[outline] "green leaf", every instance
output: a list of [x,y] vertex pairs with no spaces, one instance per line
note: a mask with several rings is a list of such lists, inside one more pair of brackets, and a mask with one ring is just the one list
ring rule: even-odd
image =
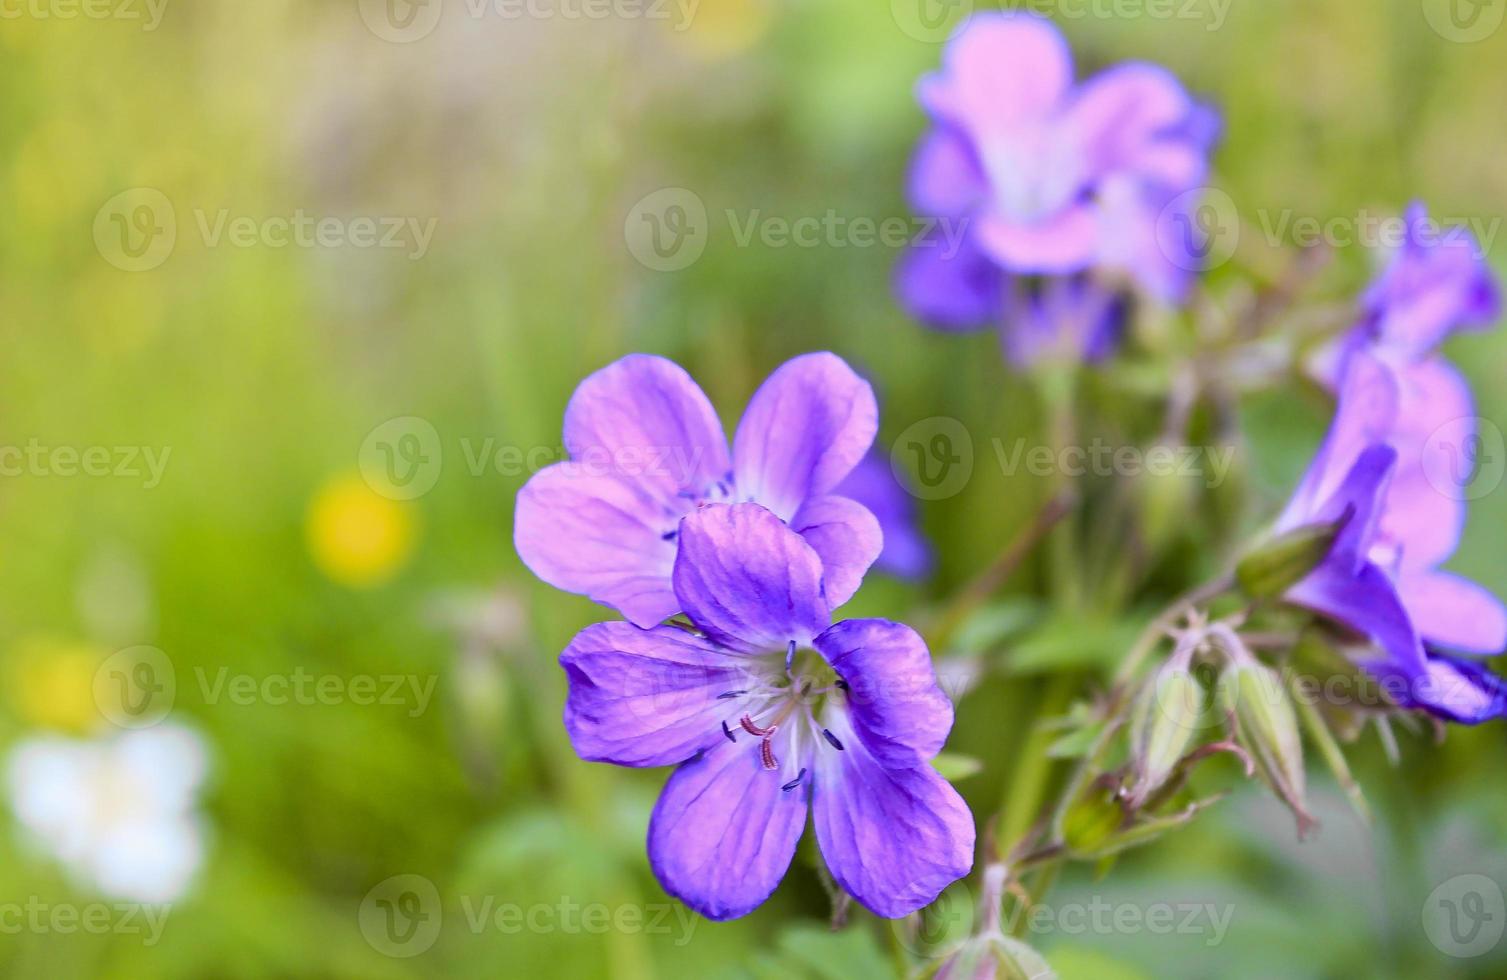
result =
[[941,752],[931,761],[934,768],[946,779],[952,783],[974,776],[983,769],[984,763],[975,757],[949,752]]

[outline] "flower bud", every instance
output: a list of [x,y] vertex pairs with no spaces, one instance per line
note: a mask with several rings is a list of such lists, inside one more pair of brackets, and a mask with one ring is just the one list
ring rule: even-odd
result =
[[1202,725],[1206,700],[1204,688],[1191,669],[1192,647],[1180,648],[1161,666],[1144,687],[1131,726],[1132,763],[1135,776],[1127,795],[1127,805],[1134,809],[1141,806],[1152,793],[1163,785],[1187,752],[1197,732]]
[[1336,521],[1302,526],[1271,539],[1248,553],[1236,566],[1236,578],[1242,590],[1250,597],[1260,599],[1279,596],[1308,575],[1327,557],[1350,516],[1348,512]]
[[1230,650],[1230,662],[1218,684],[1219,703],[1233,723],[1235,738],[1255,762],[1258,774],[1296,814],[1301,835],[1313,821],[1307,812],[1304,799],[1306,782],[1301,738],[1294,706],[1277,673],[1259,662],[1243,649]]
[[1095,855],[1107,847],[1125,822],[1125,812],[1113,792],[1096,783],[1068,807],[1062,822],[1062,840],[1071,854],[1082,856]]

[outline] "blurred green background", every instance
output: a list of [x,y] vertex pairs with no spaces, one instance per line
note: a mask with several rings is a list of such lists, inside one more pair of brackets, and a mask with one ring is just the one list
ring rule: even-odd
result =
[[[984,566],[1040,505],[1046,482],[994,467],[989,440],[1029,437],[1041,427],[1033,397],[1002,364],[994,337],[931,335],[907,319],[888,294],[895,249],[837,238],[808,247],[741,244],[728,217],[907,217],[902,177],[924,121],[911,92],[946,36],[901,0],[704,0],[696,7],[619,4],[603,19],[567,15],[582,4],[538,2],[519,17],[448,0],[431,32],[390,39],[380,5],[347,0],[168,0],[153,30],[145,0],[66,19],[67,0],[35,1],[0,18],[0,445],[167,451],[163,474],[64,475],[29,467],[0,479],[0,740],[98,730],[93,673],[113,651],[145,643],[166,652],[177,678],[173,716],[204,733],[213,761],[203,800],[211,844],[193,891],[174,904],[160,940],[21,928],[0,932],[0,969],[23,977],[879,976],[933,945],[860,912],[834,936],[817,874],[801,859],[769,904],[734,924],[701,922],[668,901],[648,871],[642,836],[663,772],[631,772],[575,760],[559,723],[565,681],[553,658],[578,628],[609,613],[533,580],[511,549],[512,502],[529,466],[558,458],[562,408],[582,376],[629,351],[660,352],[687,367],[730,421],[769,369],[806,350],[834,349],[872,377],[882,402],[882,449],[911,424],[938,415],[962,420],[976,444],[974,473],[957,496],[921,504],[939,567],[920,585],[871,576],[851,611],[917,622]],[[1239,260],[1211,275],[1212,296],[1238,303],[1246,280],[1280,276],[1285,244],[1261,233],[1281,217],[1394,214],[1416,196],[1437,214],[1494,224],[1507,209],[1507,26],[1469,43],[1445,35],[1429,0],[1178,0],[1174,5],[1063,1],[1054,11],[1085,73],[1129,57],[1163,62],[1224,114],[1216,177],[1247,223]],[[1259,793],[1240,793],[1181,833],[1124,861],[1103,883],[1074,871],[1053,895],[1058,902],[1209,903],[1231,912],[1227,932],[1054,929],[1030,937],[1068,978],[1507,976],[1507,944],[1473,960],[1445,956],[1422,928],[1429,893],[1462,871],[1507,880],[1507,795],[1501,727],[1404,737],[1400,767],[1364,740],[1354,758],[1379,819],[1369,834],[1317,783],[1322,833],[1298,847],[1288,817]],[[1082,670],[1085,689],[1142,620],[1118,607],[1028,667],[1004,646],[983,652],[1006,667],[963,700],[950,748],[986,763],[958,784],[983,822],[1015,769],[1042,668]],[[1243,534],[1271,517],[1323,431],[1329,407],[1317,389],[1285,387],[1244,400],[1236,478],[1215,494]],[[205,689],[223,667],[236,676],[399,677],[434,690],[427,703],[236,704]],[[375,495],[360,474],[379,425],[412,416],[439,440],[433,489],[409,501]],[[704,255],[674,272],[646,266],[635,205],[662,187],[688,190],[708,211]],[[435,887],[444,925],[431,945],[392,948],[363,929],[362,902],[395,875],[417,875]],[[240,218],[388,219],[405,221],[404,248],[213,237],[220,214]],[[6,828],[0,835],[0,902],[101,900]],[[1501,540],[1507,494],[1479,498],[1455,567],[1507,595]],[[1135,593],[1137,611],[1220,564],[1219,542],[1174,528],[1163,568]],[[1503,337],[1454,341],[1485,418],[1507,425]],[[134,229],[144,187],[161,193],[177,234],[169,254],[123,254],[112,212]],[[505,929],[486,909],[564,904],[644,911],[600,930],[552,919]],[[1372,255],[1340,247],[1311,291],[1316,303],[1346,305],[1371,273]],[[1039,568],[1012,578],[1010,593],[1033,594]],[[944,899],[942,917],[966,917],[966,893]],[[408,221],[434,231],[422,250]]]

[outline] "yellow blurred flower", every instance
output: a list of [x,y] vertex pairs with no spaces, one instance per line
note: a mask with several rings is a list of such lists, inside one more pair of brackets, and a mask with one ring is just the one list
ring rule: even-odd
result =
[[23,637],[11,648],[6,659],[6,685],[18,718],[33,726],[75,733],[89,732],[100,725],[101,717],[93,696],[94,676],[107,652],[88,642],[38,634]]
[[410,558],[416,539],[416,521],[410,506],[375,493],[358,475],[344,475],[330,480],[320,488],[310,505],[307,522],[308,545],[315,564],[332,580],[353,587],[371,587],[388,581]]
[[672,36],[694,54],[708,60],[728,58],[751,47],[765,35],[773,18],[772,7],[775,0],[717,0],[697,5],[686,23],[671,19]]

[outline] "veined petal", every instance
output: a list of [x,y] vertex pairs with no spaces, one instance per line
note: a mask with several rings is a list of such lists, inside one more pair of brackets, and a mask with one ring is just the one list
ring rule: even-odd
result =
[[700,494],[730,473],[727,439],[715,412],[704,393],[681,367],[662,357],[634,353],[593,373],[578,386],[565,412],[564,443],[573,460],[601,473],[640,483],[662,502],[673,502],[687,494]]
[[927,647],[921,637],[909,627],[879,618],[839,622],[816,638],[813,644],[847,686],[846,701],[853,728],[878,763],[889,769],[920,766],[939,752],[953,724],[953,705],[939,687]]
[[745,915],[764,902],[775,889],[788,868],[805,825],[808,803],[809,779],[786,791],[783,773],[763,770],[758,752],[746,745],[723,742],[696,759],[683,764],[670,778],[652,814],[648,832],[648,853],[653,871],[665,890],[711,920],[726,920]]
[[877,432],[878,407],[871,387],[834,353],[822,352],[798,356],[778,368],[754,394],[739,424],[734,441],[734,465],[739,496],[761,504],[788,521],[806,499],[830,492],[852,469],[869,449]]
[[1381,673],[1386,688],[1404,707],[1421,709],[1452,722],[1474,725],[1507,715],[1507,681],[1481,664],[1459,658],[1431,654],[1422,673],[1414,676]]
[[514,523],[514,543],[521,560],[542,580],[563,590],[580,594],[617,609],[638,627],[653,626],[681,609],[670,584],[676,548],[672,533],[680,514],[670,514],[639,485],[592,471],[586,463],[566,462],[538,471],[518,493]]
[[743,687],[744,672],[736,657],[716,648],[710,641],[666,625],[644,631],[624,622],[594,624],[578,634],[559,658],[570,683],[563,721],[576,751],[583,759],[629,766],[656,766],[678,764],[723,740],[717,709],[726,705],[717,696]]
[[1476,427],[1474,403],[1464,377],[1440,356],[1428,360],[1399,367],[1394,371],[1399,393],[1398,416],[1387,441],[1398,450],[1399,462],[1387,496],[1381,520],[1382,535],[1399,546],[1404,570],[1433,568],[1455,552],[1466,520],[1466,491],[1477,461],[1471,453]]
[[823,567],[823,582],[828,605],[835,609],[848,601],[861,585],[865,574],[884,548],[884,535],[878,519],[860,503],[846,497],[827,495],[808,499],[789,523],[816,552]]
[[808,542],[767,509],[755,504],[707,505],[681,521],[679,553],[674,566],[674,584],[679,603],[691,620],[720,647],[745,652],[767,652],[784,649],[791,640],[803,646],[830,623],[830,608],[823,590],[823,569],[820,557]]
[[1470,654],[1497,654],[1507,649],[1507,610],[1499,599],[1485,588],[1465,578],[1447,572],[1427,571],[1404,575],[1398,582],[1398,593],[1419,635],[1428,643]]
[[1007,132],[1012,128],[1047,115],[1060,105],[1072,81],[1073,69],[1071,54],[1061,33],[1046,19],[1032,14],[998,13],[974,15],[945,48],[943,71],[923,79],[918,92],[921,102],[934,118],[961,126],[976,139],[985,140]]
[[868,751],[863,741],[848,725],[846,713],[840,709],[827,712],[829,729],[848,746],[845,751],[817,751],[812,796],[814,823],[822,854],[836,882],[860,903],[880,917],[899,918],[932,902],[948,885],[967,874],[972,866],[975,837],[974,819],[959,794],[927,764],[905,769],[885,769]]

